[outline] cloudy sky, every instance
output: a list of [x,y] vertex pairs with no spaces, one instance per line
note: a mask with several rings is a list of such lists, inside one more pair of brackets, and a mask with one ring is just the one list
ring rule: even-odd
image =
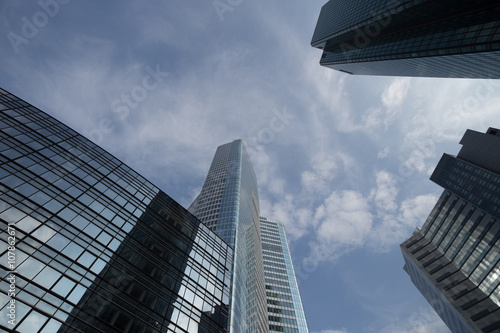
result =
[[247,0],[183,1],[81,1],[57,0],[25,1],[5,0],[0,3],[0,86],[47,112],[97,143],[146,177],[186,207],[199,192],[217,146],[239,138],[244,139],[257,175],[262,215],[283,221],[286,225],[310,332],[330,333],[363,332],[406,333],[449,332],[411,283],[404,270],[399,246],[426,217],[442,190],[428,179],[443,152],[457,154],[461,136],[467,128],[484,131],[489,127],[499,127],[500,81],[476,80],[351,76],[318,66],[321,51],[310,47],[310,41],[320,9],[326,0],[258,2]]

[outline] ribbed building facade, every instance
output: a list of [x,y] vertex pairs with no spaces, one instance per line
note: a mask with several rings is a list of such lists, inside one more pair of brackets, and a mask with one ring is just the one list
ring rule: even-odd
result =
[[260,217],[262,241],[264,270],[267,304],[270,332],[303,333],[309,333],[293,265],[284,226],[283,224],[264,217]]
[[348,73],[359,75],[380,75],[425,77],[500,78],[500,5],[497,1],[481,0],[476,1],[462,0],[330,0],[322,7],[312,39],[311,46],[323,50],[320,65]]
[[467,130],[461,141],[462,147],[457,156],[444,154],[431,177],[434,182],[443,187],[444,191],[425,222],[401,247],[406,264],[405,268],[415,285],[447,325],[452,332],[500,332],[500,326],[500,131],[491,127],[486,133]]
[[167,195],[116,158],[52,117],[0,88],[0,259],[0,332],[101,332],[105,333],[122,332],[141,333],[152,332],[228,332],[233,250],[228,244]]

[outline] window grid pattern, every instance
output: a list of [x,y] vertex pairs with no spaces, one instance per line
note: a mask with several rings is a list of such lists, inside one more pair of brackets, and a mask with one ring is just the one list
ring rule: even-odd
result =
[[477,78],[500,77],[500,71],[497,66],[500,56],[500,23],[498,19],[500,11],[498,3],[483,0],[472,2],[464,0],[456,1],[447,0],[439,1],[368,1],[364,0],[350,1],[335,1],[331,0],[322,8],[311,45],[324,50],[321,60],[321,65],[353,74],[443,77],[466,77]]
[[[154,332],[165,330],[176,332],[227,332],[232,258],[232,249],[221,239],[169,197],[124,164],[72,130],[31,105],[0,89],[0,218],[5,225],[12,223],[16,230],[16,327],[1,327],[6,330],[15,329],[22,332],[68,332],[76,329],[86,332]],[[8,250],[3,241],[0,245],[0,265],[6,272]],[[6,318],[8,298],[3,293],[0,297],[0,315]],[[2,275],[0,282],[2,290],[8,290],[7,276]],[[6,239],[7,230],[1,229],[1,237]]]
[[297,283],[289,250],[284,227],[282,224],[264,217],[260,217],[262,243],[264,263],[264,273],[266,285],[266,292],[268,308],[269,327],[271,332],[307,333],[308,329]]
[[[469,130],[462,140],[463,148],[457,157],[444,154],[430,179],[445,189],[421,229],[417,229],[410,239],[401,245],[406,264],[406,268],[412,280],[452,331],[479,332],[497,332],[500,328],[500,214],[498,201],[500,197],[500,174],[486,169],[480,166],[495,166],[498,170],[498,165],[490,162],[497,158],[498,144],[497,138],[488,134],[476,134],[473,140],[466,140],[471,137]],[[479,153],[472,148],[492,141],[497,142]],[[489,154],[495,155],[492,159]]]

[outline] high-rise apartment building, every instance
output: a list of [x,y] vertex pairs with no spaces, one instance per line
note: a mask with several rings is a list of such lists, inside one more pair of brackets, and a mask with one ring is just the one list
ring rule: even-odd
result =
[[199,195],[189,209],[195,216],[223,239],[234,249],[234,260],[232,268],[232,286],[230,308],[231,332],[266,332],[269,328],[266,308],[266,304],[259,216],[260,212],[256,177],[246,149],[242,140],[236,140],[218,147],[201,191]]
[[415,285],[451,330],[453,332],[500,332],[500,130],[491,128],[485,133],[467,130],[460,142],[463,146],[457,156],[444,154],[431,177],[434,182],[443,187],[444,191],[422,227],[417,229],[409,239],[400,245],[405,261],[405,268]]
[[323,50],[320,65],[352,74],[429,77],[486,78],[500,78],[500,5],[499,1],[481,0],[476,1],[462,0],[330,0],[322,8],[312,39],[311,45]]
[[0,330],[12,332],[134,332],[226,332],[228,327],[233,249],[186,210],[159,189],[111,155],[74,131],[30,104],[0,89],[0,221],[0,279]]
[[308,333],[308,329],[291,257],[286,236],[284,225],[280,223],[269,219],[265,217],[260,217],[265,284],[267,301],[267,309],[270,327],[270,332]]

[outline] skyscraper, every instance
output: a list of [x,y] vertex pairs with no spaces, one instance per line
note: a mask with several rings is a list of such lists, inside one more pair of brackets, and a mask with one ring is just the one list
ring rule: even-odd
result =
[[270,332],[276,332],[301,333],[308,333],[308,329],[291,257],[286,236],[284,225],[264,217],[260,217],[263,252],[264,273],[266,290],[268,316],[270,324]]
[[[236,140],[218,148],[201,192],[190,208],[198,219],[163,192],[113,156],[47,114],[0,88],[0,219],[4,227],[0,231],[0,317],[0,330],[19,332],[111,332],[151,333],[156,332],[251,332],[281,331],[286,332],[308,332],[283,227],[278,226],[281,251],[270,239],[276,235],[262,236],[256,177],[242,140]],[[267,299],[264,270],[281,288],[274,287]],[[263,250],[276,260],[263,264]],[[272,311],[273,321],[281,325],[270,326],[268,311]],[[264,227],[269,234],[272,221],[268,220]]]
[[500,5],[499,1],[481,0],[476,1],[464,0],[415,0],[411,1],[395,0],[330,0],[322,8],[312,39],[311,45],[323,50],[320,65],[352,74],[373,75],[474,78],[500,78]]
[[17,332],[134,332],[227,332],[233,249],[219,237],[167,195],[117,159],[74,131],[30,104],[0,89],[0,267],[0,331]]
[[256,177],[247,152],[242,140],[236,140],[218,147],[201,191],[189,210],[230,245],[234,251],[230,314],[231,326],[231,332],[266,332],[269,328],[266,308],[266,304],[259,216],[260,212]]
[[444,154],[431,177],[434,182],[443,187],[444,191],[425,222],[421,228],[417,228],[411,237],[401,245],[406,270],[417,288],[453,332],[500,332],[500,130],[491,128],[485,133],[467,130],[460,142],[462,147],[457,157]]

